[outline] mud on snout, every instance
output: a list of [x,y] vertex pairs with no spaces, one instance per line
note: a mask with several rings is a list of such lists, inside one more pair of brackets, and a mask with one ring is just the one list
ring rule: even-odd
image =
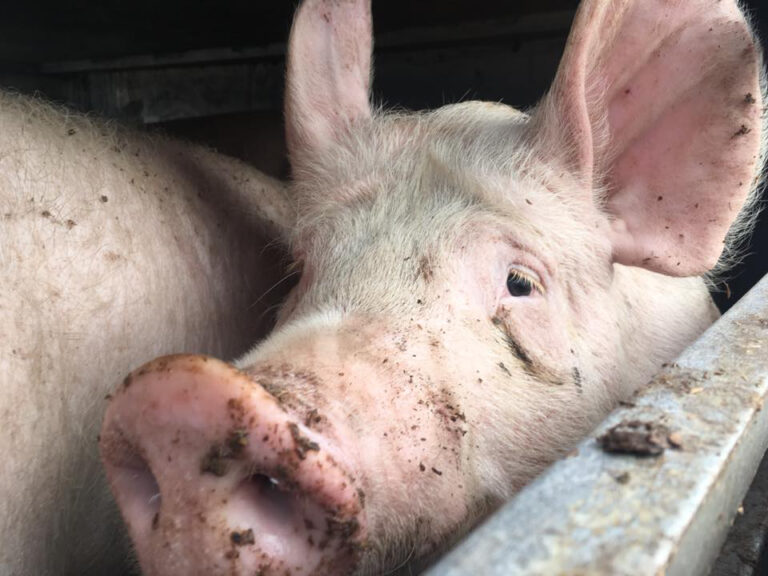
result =
[[211,358],[199,356],[172,356],[157,359],[133,372],[110,401],[100,439],[100,448],[107,475],[135,546],[141,568],[146,576],[235,575],[282,575],[340,574],[353,572],[364,550],[367,532],[364,508],[364,495],[353,472],[354,464],[346,462],[333,442],[286,412],[272,395],[250,377],[227,364]]

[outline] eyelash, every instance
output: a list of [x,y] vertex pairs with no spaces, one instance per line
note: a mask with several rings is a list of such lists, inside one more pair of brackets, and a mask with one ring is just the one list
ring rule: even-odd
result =
[[[516,297],[527,296],[534,292],[538,292],[540,294],[544,294],[545,292],[544,288],[540,281],[539,281],[530,274],[522,270],[513,268],[509,270],[507,278],[507,286],[511,296]],[[512,294],[512,290],[509,288],[511,280],[525,283],[530,285],[532,291],[528,294]]]

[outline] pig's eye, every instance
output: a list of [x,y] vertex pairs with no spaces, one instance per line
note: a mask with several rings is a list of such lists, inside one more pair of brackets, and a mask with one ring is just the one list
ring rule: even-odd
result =
[[514,269],[509,271],[506,283],[509,294],[514,297],[523,297],[531,295],[534,291],[543,292],[542,288],[538,281],[529,276],[525,271]]

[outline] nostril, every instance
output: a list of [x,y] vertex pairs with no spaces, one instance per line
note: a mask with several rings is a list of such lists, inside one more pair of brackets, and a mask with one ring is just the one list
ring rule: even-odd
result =
[[162,502],[162,498],[158,484],[149,467],[145,463],[141,468],[129,467],[116,469],[113,477],[115,482],[120,488],[126,511],[132,519],[132,523],[136,524],[140,527],[156,527],[159,519],[159,514]]
[[262,474],[254,474],[242,482],[233,495],[233,507],[247,515],[241,519],[256,525],[265,533],[277,533],[285,531],[289,526],[293,528],[295,518],[301,513],[304,498],[288,489],[287,483],[273,477]]
[[249,477],[245,483],[253,484],[256,489],[263,493],[269,494],[278,492],[280,488],[281,484],[279,480],[275,478],[261,474],[257,474]]
[[226,514],[231,525],[240,529],[251,529],[256,536],[259,548],[262,552],[275,558],[283,558],[288,564],[301,565],[301,561],[323,538],[322,530],[325,525],[327,513],[309,497],[289,481],[264,474],[253,474],[239,485],[230,499]]
[[162,498],[157,480],[146,460],[122,435],[113,435],[108,440],[102,439],[102,454],[114,489],[119,498],[121,507],[126,518],[135,530],[142,532],[155,528],[158,524]]

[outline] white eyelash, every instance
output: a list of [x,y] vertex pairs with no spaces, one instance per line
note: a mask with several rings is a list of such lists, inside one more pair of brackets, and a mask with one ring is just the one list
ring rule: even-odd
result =
[[545,293],[544,287],[535,272],[524,266],[517,265],[509,270],[508,275],[512,275],[519,279],[521,279],[530,282],[534,289],[541,294]]

